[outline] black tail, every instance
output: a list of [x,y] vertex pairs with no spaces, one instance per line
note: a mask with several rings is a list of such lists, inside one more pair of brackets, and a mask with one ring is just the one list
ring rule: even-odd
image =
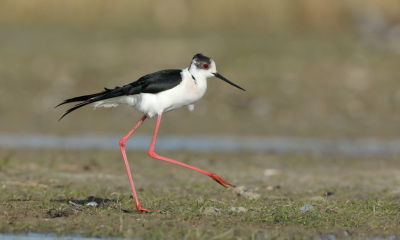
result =
[[105,88],[105,91],[98,93],[87,95],[77,97],[65,100],[65,101],[60,104],[55,107],[57,107],[64,104],[74,102],[82,102],[77,104],[72,108],[66,111],[66,112],[59,120],[59,121],[65,116],[71,112],[86,105],[99,101],[115,97],[127,95],[126,93],[126,89],[128,85],[127,85],[123,87],[117,87],[114,89],[109,89]]
[[107,92],[105,91],[102,92],[94,94],[86,95],[73,98],[65,100],[63,100],[65,101],[59,104],[54,108],[57,108],[59,106],[63,105],[67,103],[76,102],[86,101],[94,97],[96,97],[104,94],[105,93]]

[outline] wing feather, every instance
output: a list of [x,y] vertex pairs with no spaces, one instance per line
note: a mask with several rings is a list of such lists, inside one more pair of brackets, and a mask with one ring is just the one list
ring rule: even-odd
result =
[[59,120],[59,121],[65,116],[71,112],[86,105],[99,101],[116,97],[132,95],[143,93],[149,93],[154,94],[162,92],[170,89],[175,87],[180,84],[182,80],[181,73],[182,70],[170,69],[172,70],[164,70],[143,76],[136,81],[126,85],[122,87],[116,87],[112,89],[105,88],[105,90],[99,93],[91,94],[72,98],[68,99],[56,106],[57,107],[64,104],[74,102],[80,102],[66,112]]

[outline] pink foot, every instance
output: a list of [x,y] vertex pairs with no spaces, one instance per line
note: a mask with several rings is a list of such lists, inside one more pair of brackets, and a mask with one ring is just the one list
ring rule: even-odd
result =
[[213,173],[210,173],[210,175],[207,175],[216,181],[218,183],[224,187],[227,188],[226,184],[227,185],[231,186],[234,187],[235,187],[235,186],[226,181],[220,177]]
[[149,212],[158,211],[160,210],[150,210],[143,208],[140,206],[136,206],[138,211],[140,211],[138,212],[142,214],[144,212]]

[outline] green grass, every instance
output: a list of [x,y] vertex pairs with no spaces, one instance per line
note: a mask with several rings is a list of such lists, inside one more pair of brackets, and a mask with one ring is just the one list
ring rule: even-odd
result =
[[[13,206],[28,215],[35,212],[40,215],[33,223],[28,216],[17,221],[11,217],[7,217],[1,221],[1,229],[19,232],[35,231],[42,232],[54,232],[62,234],[83,233],[87,236],[141,236],[152,239],[158,239],[162,236],[171,236],[175,238],[186,236],[197,237],[200,231],[202,238],[210,238],[230,229],[244,228],[239,235],[235,235],[234,230],[228,237],[237,237],[248,238],[255,232],[260,230],[279,227],[281,235],[301,228],[303,233],[312,232],[318,229],[327,232],[336,232],[340,230],[347,230],[355,234],[369,232],[375,229],[382,233],[389,233],[399,229],[399,203],[391,201],[359,200],[342,200],[321,202],[303,201],[267,201],[263,200],[251,201],[241,200],[220,202],[206,201],[200,204],[194,199],[183,201],[178,197],[172,199],[164,197],[143,199],[147,205],[161,210],[160,212],[140,215],[136,213],[133,203],[130,199],[123,199],[119,201],[115,198],[97,208],[85,207],[72,216],[53,218],[46,216],[46,212],[56,210],[69,205],[65,203],[55,202],[48,203],[45,209],[35,207],[35,201],[20,204],[13,202],[2,206],[9,210],[5,212],[13,212]],[[202,214],[200,209],[209,207],[217,208],[222,210],[218,216]],[[249,210],[245,213],[236,213],[229,210],[233,206],[245,206]],[[303,205],[311,203],[315,206],[312,210],[306,211],[299,210]],[[168,205],[163,205],[168,200]]]
[[[119,152],[91,151],[73,151],[66,153],[59,151],[19,151],[11,157],[10,162],[0,173],[0,231],[29,232],[51,232],[63,235],[77,233],[86,236],[140,236],[148,239],[187,238],[209,239],[215,237],[224,239],[239,238],[263,238],[286,237],[306,238],[308,234],[319,235],[332,233],[339,237],[359,237],[373,234],[390,235],[399,232],[400,215],[398,162],[396,158],[352,158],[341,156],[234,154],[167,153],[168,156],[180,160],[184,155],[189,163],[217,173],[238,186],[245,186],[246,191],[260,194],[260,199],[252,200],[238,195],[236,189],[224,189],[207,177],[193,173],[189,170],[152,159],[144,152],[127,153],[131,163],[133,177],[142,207],[161,210],[148,214],[139,214],[130,195],[129,185]],[[263,175],[263,169],[280,169],[279,174],[268,177]],[[85,168],[95,158],[97,163],[96,169],[89,170]],[[299,209],[306,204],[313,204],[313,209],[304,212]],[[90,200],[100,204],[96,207],[85,206]],[[211,169],[208,158],[217,159]],[[246,212],[232,211],[242,206]],[[72,206],[70,202],[82,205]],[[269,191],[267,186],[275,186]],[[327,191],[335,194],[327,196]]]

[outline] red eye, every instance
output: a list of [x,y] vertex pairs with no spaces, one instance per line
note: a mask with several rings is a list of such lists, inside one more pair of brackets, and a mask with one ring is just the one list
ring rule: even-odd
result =
[[203,64],[203,68],[207,69],[209,67],[208,64]]

